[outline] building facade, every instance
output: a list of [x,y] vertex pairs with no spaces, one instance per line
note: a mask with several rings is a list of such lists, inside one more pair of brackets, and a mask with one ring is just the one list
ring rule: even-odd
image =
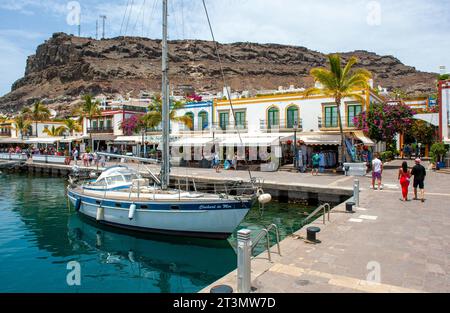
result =
[[438,95],[439,115],[439,132],[440,138],[444,143],[450,144],[450,80],[445,81],[439,81]]

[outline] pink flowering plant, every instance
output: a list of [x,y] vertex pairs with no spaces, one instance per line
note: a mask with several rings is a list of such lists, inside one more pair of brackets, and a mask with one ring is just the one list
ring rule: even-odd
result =
[[138,128],[139,122],[138,118],[134,115],[132,115],[132,116],[123,120],[119,128],[123,130],[125,135],[129,136],[136,132]]
[[197,93],[194,93],[186,97],[187,101],[190,102],[201,102],[203,100],[201,96],[196,94]]
[[377,141],[384,141],[388,143],[392,142],[396,134],[404,132],[412,126],[413,122],[413,117],[416,112],[406,105],[371,104],[369,110],[360,114],[354,118],[354,122],[357,128],[363,131],[370,138]]

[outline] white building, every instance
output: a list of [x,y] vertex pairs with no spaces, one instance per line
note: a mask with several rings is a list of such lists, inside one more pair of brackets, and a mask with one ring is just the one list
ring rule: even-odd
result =
[[439,81],[439,90],[438,95],[439,99],[438,99],[440,111],[439,114],[439,131],[441,139],[446,143],[450,144],[450,80],[445,81]]

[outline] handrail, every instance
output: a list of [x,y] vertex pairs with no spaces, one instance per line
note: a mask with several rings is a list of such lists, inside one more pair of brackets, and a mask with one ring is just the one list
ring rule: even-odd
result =
[[266,244],[267,248],[268,258],[270,262],[272,261],[270,247],[271,249],[270,242],[270,231],[274,229],[275,230],[277,245],[278,253],[281,257],[280,241],[279,230],[277,226],[278,225],[272,224],[267,228],[265,228],[261,230],[255,238],[251,248],[251,250],[252,254],[255,248],[264,237],[266,237]]
[[[323,210],[323,224],[326,224],[326,215],[328,215],[327,218],[329,222],[330,220],[330,215],[331,207],[329,203],[325,203],[320,206],[304,219],[304,222],[308,221],[318,213]],[[328,212],[327,210],[328,207]]]
[[161,182],[151,170],[145,165],[144,166],[144,167],[150,175],[152,179],[156,182],[157,185],[161,185]]

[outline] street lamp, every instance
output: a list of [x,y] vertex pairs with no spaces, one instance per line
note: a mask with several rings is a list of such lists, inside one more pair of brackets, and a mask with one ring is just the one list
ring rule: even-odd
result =
[[294,132],[294,167],[297,171],[298,167],[298,163],[297,156],[298,158],[297,141],[297,137],[298,125],[298,121],[295,121],[293,126]]
[[145,134],[146,136],[147,128],[145,127],[144,126],[141,130],[142,137],[143,153],[143,158],[145,158],[147,154],[146,151]]

